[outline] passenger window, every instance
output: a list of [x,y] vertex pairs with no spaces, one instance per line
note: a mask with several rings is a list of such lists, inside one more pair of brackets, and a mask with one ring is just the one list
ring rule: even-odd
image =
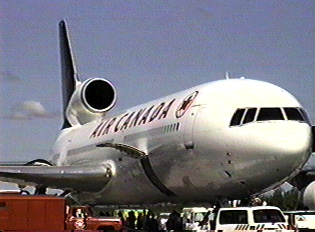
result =
[[258,116],[257,121],[261,121],[276,120],[284,120],[284,118],[282,112],[280,108],[261,108]]
[[284,108],[285,111],[287,116],[288,120],[300,121],[304,121],[304,119],[300,111],[296,108]]
[[253,121],[254,121],[255,116],[256,112],[256,108],[251,108],[247,110],[245,118],[243,121],[243,124],[249,123]]
[[233,126],[240,125],[242,117],[245,111],[245,109],[237,109],[237,110],[234,114],[231,121],[230,126]]
[[269,210],[254,210],[254,219],[255,223],[274,223],[285,222],[285,220],[281,213],[277,210],[272,210],[273,209]]
[[247,211],[245,210],[227,210],[225,211],[221,211],[220,216],[220,223],[221,225],[228,224],[248,224]]
[[309,117],[307,113],[304,109],[301,108],[299,109],[302,114],[305,121],[310,125],[311,125],[311,122]]

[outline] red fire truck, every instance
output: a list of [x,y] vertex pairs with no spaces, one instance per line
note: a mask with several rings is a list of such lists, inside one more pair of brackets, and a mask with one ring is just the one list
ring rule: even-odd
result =
[[113,230],[123,230],[122,221],[117,217],[94,217],[91,208],[87,206],[76,206],[70,207],[66,204],[66,200],[60,197],[44,195],[31,195],[9,194],[0,194],[0,231],[33,230]]

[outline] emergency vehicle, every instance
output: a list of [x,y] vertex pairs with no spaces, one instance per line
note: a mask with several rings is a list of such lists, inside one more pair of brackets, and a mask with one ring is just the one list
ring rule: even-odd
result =
[[87,206],[76,206],[70,207],[66,204],[66,200],[64,198],[60,197],[44,195],[31,195],[9,194],[0,194],[0,231],[35,230],[53,230],[57,231],[68,230],[122,230],[123,226],[120,217],[95,217],[91,208]]
[[256,206],[254,207],[248,207],[226,208],[222,208],[218,211],[215,222],[215,229],[218,230],[288,230],[288,225],[282,212],[279,208],[271,206]]
[[201,219],[201,215],[197,211],[192,213],[197,217],[192,217],[190,223],[186,229],[197,230],[205,230],[228,231],[253,230],[266,230],[270,231],[274,230],[279,231],[290,231],[288,224],[282,212],[279,208],[271,206],[255,206],[253,207],[236,207],[213,209],[206,209],[202,212],[203,218]]

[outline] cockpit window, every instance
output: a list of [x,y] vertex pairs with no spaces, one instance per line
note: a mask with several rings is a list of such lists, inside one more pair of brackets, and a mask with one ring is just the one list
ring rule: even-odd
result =
[[242,117],[245,111],[245,109],[238,109],[234,114],[231,121],[230,126],[233,126],[240,125]]
[[254,121],[256,112],[256,108],[249,108],[249,110],[248,108],[244,119],[242,124],[250,123],[250,122]]
[[299,109],[302,114],[305,121],[310,125],[311,125],[311,122],[309,117],[307,113],[304,109],[301,108]]
[[297,108],[284,108],[285,112],[287,116],[288,120],[303,121],[304,121],[303,115],[301,113]]
[[284,120],[288,120],[292,121],[305,122],[309,124],[310,124],[310,121],[306,112],[301,108],[289,107],[277,108],[273,107],[275,108],[249,108],[237,109],[234,114],[231,121],[230,126],[238,126],[246,124],[257,121],[263,121]]
[[257,118],[257,121],[261,121],[278,120],[284,120],[284,117],[280,108],[261,108],[259,112],[259,114]]

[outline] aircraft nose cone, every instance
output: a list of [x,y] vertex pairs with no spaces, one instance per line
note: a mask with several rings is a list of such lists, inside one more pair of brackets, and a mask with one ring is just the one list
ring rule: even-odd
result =
[[[242,139],[238,144],[234,143],[233,145],[238,151],[239,157],[235,158],[234,169],[242,178],[246,181],[246,186],[252,186],[255,191],[263,185],[267,188],[272,185],[276,187],[299,172],[299,168],[301,168],[311,154],[311,140],[312,138],[310,126],[305,123],[293,122],[265,122],[253,124],[249,127],[244,127],[239,129],[240,133],[237,135]],[[231,153],[231,160],[233,157],[233,153]],[[256,133],[250,133],[254,131]]]
[[310,128],[306,123],[289,122],[272,130],[265,130],[264,134],[266,145],[270,153],[275,153],[275,157],[287,164],[290,163],[295,166],[299,166],[306,161],[310,154],[311,142],[311,137],[312,139]]
[[265,171],[262,171],[263,174],[281,182],[282,182],[297,174],[304,164],[309,157],[311,153],[311,140],[312,138],[310,128],[307,124],[303,123],[293,122],[285,123],[277,125],[270,125],[271,128],[264,130],[263,137],[261,145],[265,151],[261,150],[260,156],[261,162],[261,168]]

